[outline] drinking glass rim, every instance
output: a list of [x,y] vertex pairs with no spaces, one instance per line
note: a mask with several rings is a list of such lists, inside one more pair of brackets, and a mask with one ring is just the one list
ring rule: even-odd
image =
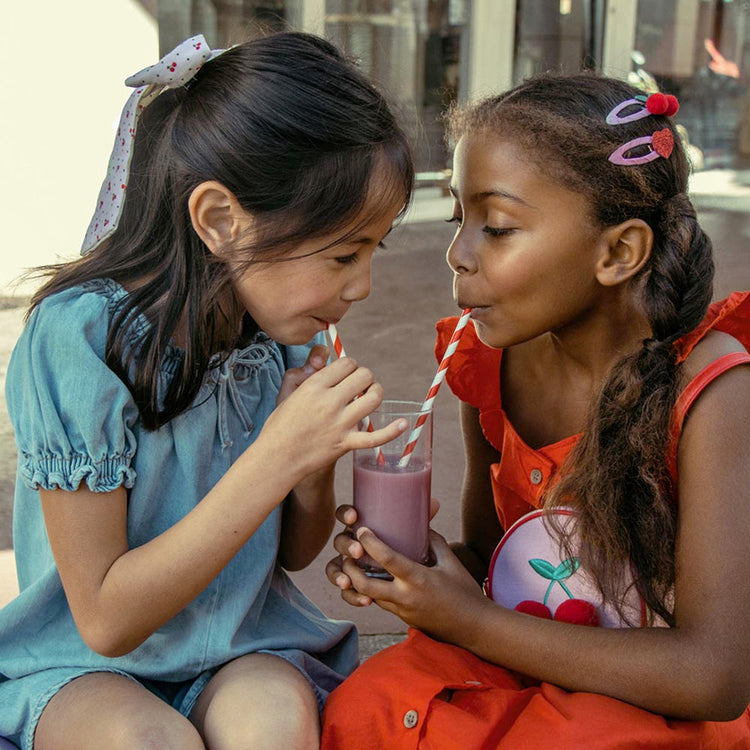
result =
[[[403,417],[414,417],[419,415],[422,411],[423,402],[398,399],[384,399],[378,407],[372,412],[384,414],[394,418]],[[394,410],[381,408],[385,405],[393,405],[394,407],[403,406]]]

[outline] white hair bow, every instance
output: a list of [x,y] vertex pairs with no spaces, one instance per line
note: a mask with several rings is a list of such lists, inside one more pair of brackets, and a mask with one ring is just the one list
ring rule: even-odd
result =
[[221,54],[224,50],[211,50],[202,35],[197,35],[183,42],[156,63],[129,77],[125,82],[127,86],[136,88],[129,98],[122,112],[107,172],[100,191],[96,209],[88,228],[81,249],[81,254],[88,253],[114,232],[120,217],[127,187],[136,129],[142,110],[165,90],[177,88],[186,84],[206,61]]

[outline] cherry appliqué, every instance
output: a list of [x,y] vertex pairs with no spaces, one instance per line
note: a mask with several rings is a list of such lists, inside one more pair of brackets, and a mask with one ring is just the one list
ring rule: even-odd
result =
[[[599,614],[595,606],[589,602],[575,597],[564,582],[578,570],[580,563],[577,557],[565,559],[557,566],[547,560],[535,558],[528,561],[535,572],[550,582],[542,602],[531,600],[523,600],[513,608],[517,611],[546,619],[588,626],[598,626],[600,622]],[[548,598],[555,584],[559,584],[569,598],[558,605],[553,615],[547,604]]]

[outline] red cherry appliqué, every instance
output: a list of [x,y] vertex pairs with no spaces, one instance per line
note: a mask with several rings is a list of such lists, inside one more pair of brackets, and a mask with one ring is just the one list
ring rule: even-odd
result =
[[554,620],[573,624],[591,626],[599,626],[600,622],[598,611],[592,604],[584,600],[574,598],[563,601],[557,608],[554,614]]
[[[579,568],[580,562],[576,556],[564,560],[556,565],[549,561],[539,558],[534,558],[527,561],[533,570],[543,578],[550,581],[542,602],[530,600],[521,601],[514,609],[518,611],[548,619],[581,625],[596,626],[600,624],[599,614],[595,606],[584,600],[575,598],[565,581],[574,575]],[[561,587],[569,598],[557,606],[553,619],[547,606],[548,598],[553,588],[557,583]]]
[[516,611],[546,619],[553,619],[550,609],[544,604],[540,602],[532,600],[525,600],[518,603],[514,608]]

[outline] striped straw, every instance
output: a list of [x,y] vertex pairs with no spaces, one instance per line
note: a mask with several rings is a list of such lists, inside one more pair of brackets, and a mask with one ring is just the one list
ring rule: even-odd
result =
[[442,358],[412,431],[407,444],[398,463],[401,468],[407,467],[423,427],[433,408],[435,399],[440,386],[444,379],[452,356],[456,350],[470,316],[471,309],[467,308],[463,312],[457,323],[447,348]]
[[333,323],[327,323],[327,330],[329,338],[338,358],[341,358],[346,356],[341,340],[336,327]]
[[[329,338],[338,358],[347,356],[336,327],[334,323],[327,323],[327,331]],[[385,464],[385,458],[380,448],[378,446],[375,451],[377,462],[382,465]],[[375,431],[368,416],[364,416],[362,422],[366,430],[370,432]]]

